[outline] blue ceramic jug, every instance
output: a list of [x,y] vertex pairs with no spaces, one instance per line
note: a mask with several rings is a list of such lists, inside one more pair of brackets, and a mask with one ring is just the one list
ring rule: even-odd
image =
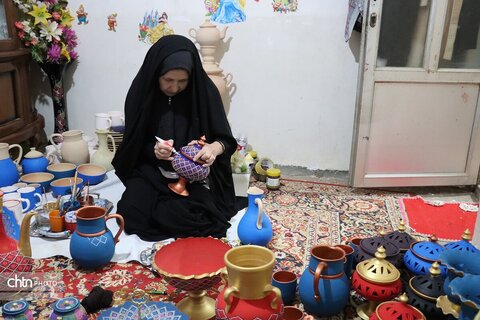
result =
[[38,172],[47,172],[47,166],[50,164],[48,159],[42,153],[38,151],[33,147],[24,157],[21,163],[23,174],[33,173]]
[[[118,241],[118,239],[124,228],[124,221],[122,216],[118,214],[110,214],[106,217],[107,210],[101,207],[93,206],[87,206],[77,210],[77,227],[70,240],[70,253],[72,258],[80,267],[88,269],[95,269],[100,268],[109,263],[115,252],[115,246]],[[117,218],[120,225],[117,233],[114,238],[112,233],[106,226],[106,221],[113,218]]]
[[248,198],[248,207],[238,226],[237,232],[241,243],[245,245],[247,244],[252,245],[265,246],[269,243],[273,236],[273,231],[271,222],[267,215],[265,214],[262,201],[263,195],[263,191],[256,187],[252,187],[247,190]]
[[308,266],[301,276],[298,287],[300,299],[308,313],[323,317],[333,315],[339,313],[344,307],[348,301],[350,289],[350,284],[348,279],[344,272],[345,253],[341,248],[324,245],[316,245],[311,250],[311,256]]
[[[19,178],[19,174],[17,168],[18,163],[22,156],[23,151],[20,145],[14,144],[10,145],[6,143],[0,143],[0,173],[1,171],[0,180],[0,187],[8,186],[18,182]],[[19,154],[16,160],[12,160],[10,157],[9,152],[13,148],[18,148]]]

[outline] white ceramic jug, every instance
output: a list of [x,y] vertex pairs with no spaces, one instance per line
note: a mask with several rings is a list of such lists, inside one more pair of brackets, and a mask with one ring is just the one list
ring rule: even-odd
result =
[[[72,130],[64,132],[63,134],[55,133],[50,136],[50,142],[54,145],[56,149],[60,151],[63,162],[72,163],[76,164],[77,166],[85,163],[89,163],[89,153],[88,146],[87,142],[83,138],[83,132],[80,130]],[[59,137],[64,141],[60,144],[55,143],[54,138]]]

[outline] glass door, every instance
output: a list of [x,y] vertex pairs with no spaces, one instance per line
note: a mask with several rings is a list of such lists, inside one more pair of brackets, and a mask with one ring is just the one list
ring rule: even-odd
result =
[[359,187],[416,186],[451,185],[476,185],[480,164],[480,106],[479,99],[480,69],[479,48],[480,0],[369,0],[362,35],[362,56],[360,71],[361,75],[357,97],[356,118],[352,151],[351,171],[352,185]]

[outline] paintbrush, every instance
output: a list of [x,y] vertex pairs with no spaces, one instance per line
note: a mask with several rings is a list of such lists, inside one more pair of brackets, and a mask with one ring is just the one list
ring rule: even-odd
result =
[[76,171],[74,177],[73,185],[72,196],[71,200],[73,204],[74,199],[75,201],[75,196],[77,184],[77,181],[78,171]]
[[155,136],[156,140],[161,143],[166,145],[172,148],[172,153],[177,154],[177,151],[176,150],[169,142],[162,139],[157,136]]

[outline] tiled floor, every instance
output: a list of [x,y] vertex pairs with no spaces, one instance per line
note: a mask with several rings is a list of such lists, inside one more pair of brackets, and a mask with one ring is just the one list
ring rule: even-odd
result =
[[[479,202],[475,190],[475,186],[451,186],[449,187],[409,187],[381,188],[394,191],[409,192],[416,194],[429,199],[436,199],[444,201],[467,202]],[[287,178],[336,184],[345,185],[349,185],[349,171],[319,170],[310,170],[302,167],[288,166],[279,166],[282,172],[282,178]]]

